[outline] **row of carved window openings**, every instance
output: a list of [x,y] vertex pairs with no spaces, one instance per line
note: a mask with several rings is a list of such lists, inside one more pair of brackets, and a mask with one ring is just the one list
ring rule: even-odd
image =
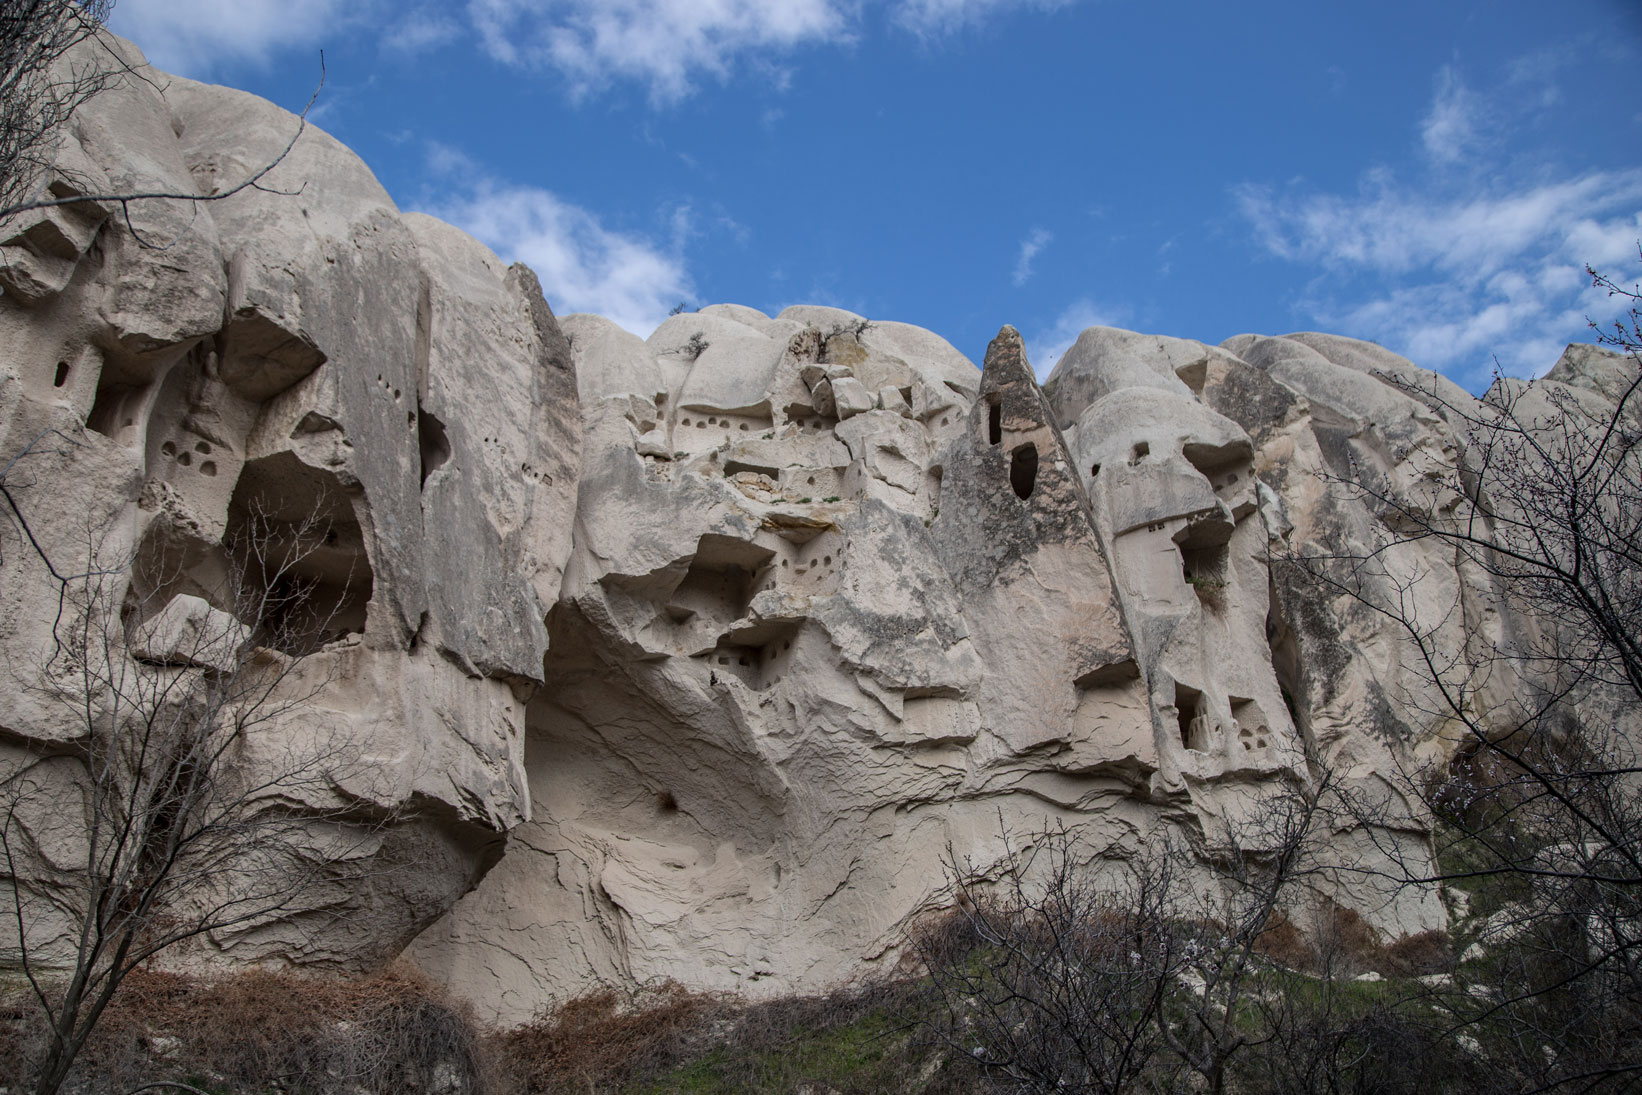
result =
[[[1010,453],[1009,477],[1011,486],[1018,497],[1023,500],[1029,499],[1034,491],[1039,465],[1039,454],[1035,443],[1029,441],[1016,446]],[[1001,393],[993,392],[986,395],[988,440],[991,445],[999,445],[1002,441]]]
[[[1189,750],[1202,753],[1213,752],[1213,738],[1218,722],[1208,710],[1201,691],[1176,682],[1175,701],[1182,745]],[[1266,750],[1269,744],[1269,730],[1263,713],[1252,699],[1233,696],[1227,699],[1233,722],[1237,727],[1239,741],[1244,751]]]

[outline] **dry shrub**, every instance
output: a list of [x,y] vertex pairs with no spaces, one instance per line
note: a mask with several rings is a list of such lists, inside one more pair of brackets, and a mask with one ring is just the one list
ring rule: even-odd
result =
[[1387,943],[1382,942],[1379,934],[1356,913],[1335,905],[1328,919],[1328,941],[1335,949],[1336,963],[1347,968],[1335,972],[1371,970],[1388,977],[1406,977],[1448,971],[1453,965],[1452,949],[1446,933],[1438,930],[1409,934]]
[[530,1022],[496,1037],[497,1044],[515,1079],[528,1093],[545,1092],[572,1085],[581,1090],[602,1090],[619,1085],[635,1077],[663,1072],[682,1063],[711,1042],[714,1027],[734,1020],[740,1008],[734,998],[714,993],[695,993],[670,980],[629,993],[606,987],[543,1010]]
[[[724,993],[696,993],[670,982],[635,991],[604,989],[567,1001],[510,1031],[481,1034],[468,1012],[412,971],[392,970],[366,978],[322,978],[255,970],[212,979],[140,969],[130,976],[93,1032],[69,1085],[79,1095],[120,1095],[149,1083],[184,1081],[211,1092],[280,1092],[289,1095],[373,1095],[386,1092],[443,1095],[527,1095],[673,1088],[679,1070],[706,1070],[712,1090],[790,1091],[804,1087],[841,1092],[914,1091],[930,1094],[973,1089],[973,1077],[909,1035],[907,1013],[916,1003],[916,990],[907,982],[871,981],[820,994],[753,1002]],[[47,1029],[26,986],[0,986],[0,1089],[28,1090]]]
[[904,976],[914,978],[926,976],[931,966],[962,961],[980,944],[974,928],[974,919],[985,920],[1006,915],[1000,903],[990,895],[981,895],[978,904],[972,896],[965,894],[969,906],[968,910],[955,907],[929,911],[915,918],[908,929],[908,946],[900,960],[897,972]]
[[542,1011],[532,1022],[493,1037],[492,1044],[512,1087],[526,1095],[641,1090],[771,1091],[830,1091],[842,1093],[919,1092],[928,1095],[974,1090],[974,1076],[911,1036],[909,1012],[918,1005],[918,990],[908,981],[869,980],[821,994],[754,1001],[723,993],[695,993],[671,981],[636,991],[601,989]]
[[1453,950],[1447,933],[1435,929],[1402,937],[1385,946],[1380,972],[1390,976],[1413,976],[1451,971],[1454,961]]
[[[397,969],[358,979],[320,978],[257,970],[211,979],[140,969],[129,975],[93,1032],[73,1074],[74,1090],[122,1092],[142,1084],[181,1079],[222,1090],[262,1090],[272,1086],[295,1095],[416,1091],[460,1095],[485,1095],[490,1089],[472,1017],[418,975]],[[17,992],[4,1015],[16,1015],[13,1045],[42,1046],[46,1028],[32,1000]]]
[[1335,972],[1346,973],[1376,969],[1383,956],[1383,949],[1376,930],[1353,910],[1331,903],[1322,928],[1324,937],[1319,944],[1330,952]]
[[1256,952],[1281,966],[1297,971],[1312,972],[1318,969],[1319,964],[1316,952],[1300,927],[1280,912],[1274,910],[1270,915],[1265,926],[1253,942]]
[[1452,948],[1446,932],[1433,930],[1405,935],[1385,944],[1378,932],[1353,910],[1331,903],[1324,913],[1318,937],[1311,938],[1290,919],[1275,911],[1254,944],[1258,953],[1283,967],[1314,975],[1348,976],[1372,970],[1388,977],[1408,977],[1448,971],[1454,966]]

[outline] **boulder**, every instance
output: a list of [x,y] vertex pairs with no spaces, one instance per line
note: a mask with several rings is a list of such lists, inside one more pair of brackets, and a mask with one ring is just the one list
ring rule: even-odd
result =
[[231,614],[217,610],[202,598],[187,594],[179,594],[168,602],[158,613],[139,624],[131,636],[130,649],[132,657],[139,661],[168,666],[181,666],[208,669],[221,673],[231,672],[238,667],[242,651],[251,638],[250,631]]

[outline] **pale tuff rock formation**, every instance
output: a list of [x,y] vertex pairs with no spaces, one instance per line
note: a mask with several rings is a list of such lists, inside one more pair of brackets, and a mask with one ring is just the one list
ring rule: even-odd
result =
[[[234,956],[366,966],[401,951],[498,1018],[513,1019],[592,982],[674,977],[696,986],[778,991],[817,986],[897,957],[909,919],[941,902],[944,856],[993,863],[1005,838],[1059,822],[1079,831],[1099,868],[1141,853],[1166,833],[1207,855],[1245,829],[1263,801],[1314,780],[1319,762],[1378,806],[1378,828],[1329,830],[1335,862],[1430,854],[1424,823],[1389,778],[1403,762],[1447,747],[1386,624],[1281,561],[1289,553],[1359,553],[1383,535],[1382,518],[1339,481],[1348,472],[1406,486],[1461,458],[1441,409],[1387,381],[1408,377],[1461,404],[1470,397],[1376,346],[1326,335],[1240,336],[1219,347],[1098,327],[1084,332],[1040,390],[1014,329],[1002,329],[980,369],[934,333],[830,308],[717,305],[670,318],[644,340],[595,315],[555,319],[531,274],[435,219],[400,212],[357,157],[313,130],[260,190],[209,205],[138,203],[130,227],[98,206],[29,214],[0,232],[0,435],[7,459],[49,429],[67,436],[9,481],[52,560],[84,559],[88,528],[105,559],[133,559],[124,621],[132,664],[149,673],[203,673],[260,640],[259,621],[236,619],[227,545],[262,521],[293,544],[324,530],[300,570],[319,592],[297,629],[314,648],[297,682],[314,692],[275,732],[327,731],[351,744],[320,809],[345,801],[388,821],[322,896],[336,916],[291,915],[212,941]],[[295,127],[292,116],[244,94],[171,78],[103,95],[78,115],[54,192],[121,187],[211,192],[267,162]],[[0,722],[0,761],[37,767],[70,794],[74,767],[45,747],[86,732],[48,699],[54,591],[40,559],[8,534],[0,579],[0,644],[11,672]],[[1392,563],[1425,570],[1430,603],[1461,602],[1448,627],[1456,647],[1518,627],[1483,577],[1416,545]],[[1434,892],[1376,890],[1362,874],[1318,890],[1392,938],[1445,922]],[[1551,379],[1600,400],[1614,378],[1602,355],[1571,350]],[[38,819],[40,875],[73,870],[73,835]]]
[[[475,241],[427,217],[402,216],[365,166],[339,143],[311,128],[265,185],[213,204],[134,202],[129,222],[80,205],[25,214],[6,226],[0,281],[0,446],[8,460],[36,441],[36,451],[6,479],[47,556],[65,575],[134,561],[107,627],[130,634],[130,672],[184,674],[239,657],[245,630],[261,636],[269,621],[237,620],[231,545],[254,538],[299,561],[287,578],[316,589],[286,633],[319,650],[303,663],[293,693],[318,692],[259,734],[246,762],[291,756],[276,745],[322,735],[336,764],[329,793],[296,806],[329,816],[345,804],[362,819],[331,884],[280,922],[250,924],[211,943],[234,954],[356,966],[385,961],[471,887],[500,854],[506,833],[530,814],[523,759],[525,700],[541,674],[547,627],[571,539],[581,432],[568,349],[530,271],[506,267]],[[296,129],[295,117],[245,93],[170,78],[127,82],[78,111],[49,187],[61,195],[96,189],[213,193],[271,160]],[[44,743],[75,741],[87,727],[62,700],[63,659],[52,659],[58,593],[41,560],[8,532],[0,580],[0,640],[6,668],[0,758],[9,770],[37,765],[72,794],[73,775]],[[53,861],[75,863],[68,846]]]
[[[1284,621],[1270,551],[1317,508],[1301,473],[1272,487],[1256,474],[1271,426],[1317,450],[1302,397],[1226,350],[1102,329],[1087,331],[1041,392],[1012,328],[999,333],[979,374],[934,336],[828,309],[792,308],[775,317],[721,305],[668,320],[646,343],[593,316],[567,317],[588,433],[577,532],[526,748],[535,814],[485,881],[411,948],[418,963],[503,1017],[519,1018],[547,994],[589,982],[670,976],[723,988],[815,986],[894,956],[906,923],[942,887],[945,849],[982,864],[998,854],[1003,836],[1063,821],[1115,860],[1139,852],[1166,828],[1206,851],[1245,827],[1263,799],[1309,780],[1306,734],[1372,784],[1425,727],[1389,726],[1384,740],[1351,729],[1327,685],[1389,708],[1385,685],[1351,668],[1354,649]],[[1435,894],[1380,892],[1359,883],[1327,895],[1394,936],[1442,924]],[[1425,854],[1424,831],[1390,810],[1384,834],[1336,833],[1341,852],[1365,861],[1402,841],[1404,854]],[[1342,652],[1346,683],[1312,681],[1306,659]],[[1219,398],[1236,383],[1250,390],[1247,408]],[[1314,691],[1321,711],[1295,720]]]

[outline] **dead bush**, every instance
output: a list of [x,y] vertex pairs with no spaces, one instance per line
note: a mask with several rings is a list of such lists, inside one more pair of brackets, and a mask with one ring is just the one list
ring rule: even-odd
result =
[[[394,970],[361,979],[319,978],[259,970],[210,979],[139,969],[125,979],[70,1074],[73,1089],[89,1093],[128,1091],[140,1085],[179,1080],[230,1091],[277,1089],[297,1095],[418,1091],[458,1095],[488,1095],[496,1086],[487,1074],[476,1027],[466,1010],[451,1003],[438,989],[411,972]],[[21,1050],[0,1067],[5,1085],[14,1089],[29,1077],[30,1048],[46,1040],[45,1024],[32,1000],[18,993],[0,1011],[0,1034]]]
[[1378,933],[1356,911],[1329,902],[1325,915],[1321,918],[1319,947],[1329,955],[1328,967],[1336,974],[1349,975],[1377,969],[1383,950]]
[[[441,1095],[535,1095],[636,1090],[769,1091],[828,1090],[846,1095],[899,1091],[937,1095],[976,1090],[979,1079],[966,1062],[917,1040],[911,1032],[915,1010],[926,1003],[913,982],[873,979],[820,994],[754,1001],[724,993],[692,992],[671,981],[639,990],[607,988],[563,1002],[511,1031],[482,1033],[468,1012],[413,972],[396,969],[365,978],[324,978],[258,970],[213,979],[140,969],[123,984],[75,1065],[69,1087],[82,1095],[119,1095],[153,1083],[184,1082],[212,1092],[280,1092],[285,1095],[368,1095],[411,1092]],[[28,989],[21,984],[0,990],[0,1089],[30,1090],[33,1065],[50,1034]]]
[[1298,971],[1313,972],[1319,968],[1318,956],[1302,929],[1280,911],[1273,911],[1261,933],[1256,937],[1254,945],[1257,953],[1281,966]]
[[920,986],[907,980],[868,980],[820,994],[753,1001],[724,993],[695,993],[671,981],[636,991],[605,988],[544,1010],[534,1021],[493,1037],[492,1046],[513,1090],[530,1095],[564,1092],[662,1091],[763,1092],[827,1091],[850,1095],[891,1091],[938,1095],[977,1090],[981,1079],[967,1062],[913,1036],[917,1009],[928,1005]]
[[1384,947],[1384,957],[1379,972],[1391,977],[1404,977],[1446,972],[1453,967],[1454,958],[1451,944],[1446,932],[1431,930],[1402,937]]
[[694,993],[671,980],[631,992],[606,987],[543,1010],[534,1020],[496,1037],[499,1049],[516,1081],[529,1093],[554,1091],[569,1085],[583,1091],[609,1089],[639,1075],[654,1074],[675,1066],[710,1042],[715,1025],[732,1023],[738,1011],[734,999],[720,994]]

